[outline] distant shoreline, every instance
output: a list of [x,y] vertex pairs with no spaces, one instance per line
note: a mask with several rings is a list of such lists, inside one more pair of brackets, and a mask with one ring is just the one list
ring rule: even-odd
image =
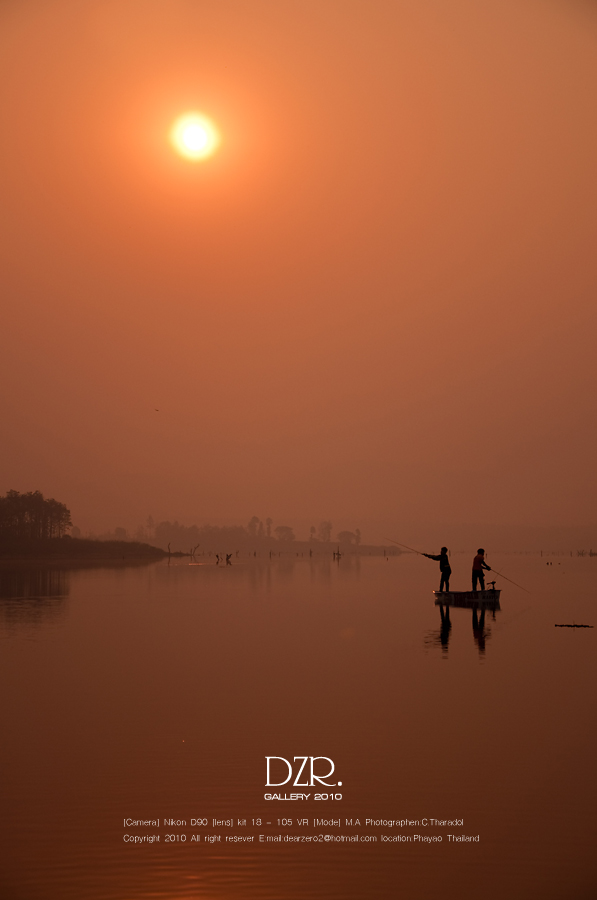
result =
[[35,557],[16,557],[0,557],[0,571],[7,570],[14,567],[41,568],[51,569],[56,568],[76,569],[109,567],[110,568],[121,568],[150,565],[159,562],[162,558],[146,557],[116,557],[112,556],[78,557],[57,556]]
[[[217,550],[198,551],[195,556],[180,550],[170,552],[146,543],[130,541],[105,541],[88,538],[73,538],[69,536],[42,540],[17,540],[5,539],[0,541],[0,566],[17,563],[43,565],[57,564],[80,565],[108,562],[114,564],[145,564],[169,558],[215,558]],[[280,543],[272,547],[270,541],[264,548],[257,543],[239,549],[239,557],[236,556],[236,548],[219,549],[220,554],[232,552],[234,560],[245,558],[275,559],[284,556],[309,557],[311,552],[313,556],[332,555],[337,552],[338,544],[333,542],[327,544],[319,543],[315,546],[311,543],[297,541]],[[339,544],[341,556],[400,555],[401,551],[396,548],[372,545],[359,546]]]
[[[89,539],[64,537],[41,540],[17,540],[5,539],[0,542],[0,565],[7,563],[90,563],[98,561],[125,562],[153,562],[169,556],[168,552],[148,544],[123,541],[101,541]],[[182,556],[188,554],[178,553],[170,555]]]

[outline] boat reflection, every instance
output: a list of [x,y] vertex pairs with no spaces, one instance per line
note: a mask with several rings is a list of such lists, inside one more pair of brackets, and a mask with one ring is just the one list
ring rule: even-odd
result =
[[492,633],[486,624],[486,614],[489,612],[495,621],[496,612],[500,611],[500,591],[492,589],[478,592],[435,592],[435,605],[439,607],[441,623],[439,631],[431,633],[426,643],[438,645],[442,648],[443,652],[447,655],[452,626],[450,614],[450,609],[463,609],[470,610],[472,614],[472,627],[473,637],[481,657],[485,655],[486,643]]

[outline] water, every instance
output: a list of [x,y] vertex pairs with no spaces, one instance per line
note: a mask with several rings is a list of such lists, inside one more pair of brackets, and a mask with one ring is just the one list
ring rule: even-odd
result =
[[[595,669],[597,630],[553,628],[555,623],[597,623],[594,558],[522,556],[495,557],[490,563],[533,591],[530,596],[502,581],[501,610],[474,631],[470,611],[452,609],[448,642],[430,592],[436,585],[436,565],[417,557],[304,559],[289,556],[271,561],[236,560],[233,567],[180,564],[62,571],[3,569],[0,575],[2,835],[1,900],[173,900],[245,898],[400,898],[588,900],[597,896],[595,853]],[[265,788],[265,757],[325,756],[334,760],[342,800],[313,800],[317,787]],[[375,835],[377,842],[259,842],[259,835]],[[467,588],[469,557],[454,555],[453,587]],[[312,793],[307,801],[264,801],[267,791]],[[442,836],[441,842],[381,842],[382,835]],[[122,841],[124,835],[160,834],[160,843],[136,845]],[[366,826],[365,819],[420,821],[415,826]],[[124,819],[160,820],[160,827],[124,827]],[[448,842],[448,834],[479,836],[479,842]],[[429,819],[464,820],[463,826],[432,826]],[[254,836],[254,842],[226,843],[226,835]],[[341,826],[313,826],[313,819],[340,819]],[[186,819],[187,826],[164,827],[163,818]],[[208,826],[191,827],[191,818],[208,819]],[[211,825],[233,817],[234,827]]]

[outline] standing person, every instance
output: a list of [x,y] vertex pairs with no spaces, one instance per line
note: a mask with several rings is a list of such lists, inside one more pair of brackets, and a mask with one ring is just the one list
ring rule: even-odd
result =
[[473,561],[472,572],[472,589],[473,591],[477,590],[477,582],[480,586],[480,590],[485,590],[484,574],[484,570],[491,571],[491,568],[485,563],[484,556],[485,552],[483,548],[479,548]]
[[448,555],[448,547],[442,547],[439,555],[422,554],[426,557],[435,561],[439,561],[441,577],[439,591],[443,592],[445,586],[445,592],[449,591],[449,581],[451,573],[451,568]]

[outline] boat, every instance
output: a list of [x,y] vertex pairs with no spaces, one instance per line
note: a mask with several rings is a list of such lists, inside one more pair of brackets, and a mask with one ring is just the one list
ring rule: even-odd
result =
[[500,601],[501,590],[492,588],[490,589],[475,591],[434,591],[435,601],[435,605],[467,609],[490,610],[500,610]]

